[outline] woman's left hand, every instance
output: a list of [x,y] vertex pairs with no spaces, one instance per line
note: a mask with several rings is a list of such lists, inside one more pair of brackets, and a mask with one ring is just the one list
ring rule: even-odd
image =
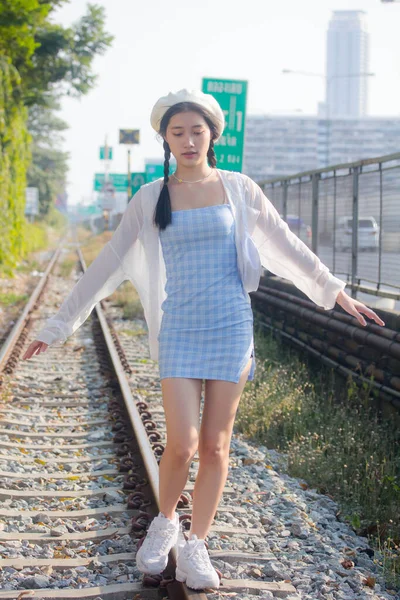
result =
[[338,294],[336,301],[345,311],[354,316],[355,316],[361,325],[366,326],[367,324],[364,318],[361,313],[372,319],[379,325],[384,326],[385,324],[379,316],[372,310],[360,302],[354,299],[349,296],[342,290]]

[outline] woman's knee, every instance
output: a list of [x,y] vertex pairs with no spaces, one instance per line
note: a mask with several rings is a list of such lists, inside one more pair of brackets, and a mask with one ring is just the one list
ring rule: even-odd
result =
[[218,464],[223,464],[229,461],[229,445],[223,443],[219,441],[209,440],[211,441],[204,441],[199,444],[198,452],[199,452],[199,461],[203,463]]
[[198,436],[188,440],[181,439],[167,442],[166,448],[175,462],[179,464],[185,464],[191,462],[198,448]]
[[179,464],[184,464],[191,461],[198,448],[199,435],[200,423],[199,425],[202,380],[180,378],[162,379],[163,393],[163,399],[166,418],[167,434],[167,442],[166,447],[171,458]]

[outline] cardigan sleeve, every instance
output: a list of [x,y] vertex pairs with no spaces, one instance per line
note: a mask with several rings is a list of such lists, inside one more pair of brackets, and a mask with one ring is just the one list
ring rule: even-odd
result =
[[259,251],[262,266],[276,275],[289,280],[315,303],[326,310],[331,309],[335,306],[337,295],[347,284],[331,274],[329,270],[298,236],[293,233],[271,202],[266,196],[260,186],[248,176],[243,176],[246,190],[246,199],[257,216],[252,238]]
[[137,239],[143,223],[143,216],[141,204],[141,187],[131,199],[117,228],[110,239],[101,250],[72,289],[61,305],[57,313],[46,321],[44,326],[35,337],[36,340],[44,342],[49,345],[55,344],[63,344],[87,319],[98,302],[112,294],[123,281],[128,278],[123,265],[124,258]]

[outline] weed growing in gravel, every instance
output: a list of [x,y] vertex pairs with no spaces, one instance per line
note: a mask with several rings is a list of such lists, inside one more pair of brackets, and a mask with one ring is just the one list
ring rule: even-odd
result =
[[8,306],[19,305],[22,303],[26,303],[30,295],[26,294],[16,294],[13,292],[6,292],[4,293],[0,293],[0,306]]
[[129,281],[124,281],[119,287],[110,297],[111,303],[122,308],[123,318],[127,319],[144,318],[143,308],[138,295],[135,289]]
[[144,329],[133,330],[129,329],[124,329],[117,332],[120,334],[124,334],[131,337],[135,337],[143,335],[147,335],[147,331]]
[[22,261],[16,266],[15,271],[19,273],[30,273],[33,271],[40,271],[40,270],[42,266],[37,259],[30,259],[30,256]]
[[58,265],[59,276],[63,278],[68,278],[71,274],[72,270],[77,263],[78,257],[75,252],[70,252],[72,253],[68,253]]
[[235,422],[236,430],[269,447],[287,453],[289,474],[306,480],[309,486],[333,497],[341,507],[341,519],[349,523],[358,534],[369,538],[371,545],[380,551],[383,557],[382,563],[388,582],[400,587],[400,454],[399,445],[400,433],[394,420],[378,414],[371,399],[369,385],[364,385],[360,388],[350,379],[341,383],[342,392],[340,400],[333,370],[321,365],[314,367],[306,356],[302,358],[296,350],[275,339],[269,331],[261,327],[255,317],[254,328],[257,366],[254,380],[246,383]]

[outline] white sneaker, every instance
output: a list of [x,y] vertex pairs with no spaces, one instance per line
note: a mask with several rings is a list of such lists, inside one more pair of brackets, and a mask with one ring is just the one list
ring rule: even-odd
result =
[[136,554],[136,562],[138,570],[144,573],[154,575],[162,573],[168,564],[168,555],[172,547],[177,543],[180,528],[179,515],[176,511],[174,521],[169,519],[160,511],[159,515],[153,518],[143,542]]
[[206,548],[204,539],[200,539],[193,533],[191,539],[186,542],[186,544],[180,551],[177,558],[176,579],[181,582],[186,582],[187,586],[193,589],[202,589],[207,587],[218,588],[220,584],[220,580],[218,574],[212,565]]

